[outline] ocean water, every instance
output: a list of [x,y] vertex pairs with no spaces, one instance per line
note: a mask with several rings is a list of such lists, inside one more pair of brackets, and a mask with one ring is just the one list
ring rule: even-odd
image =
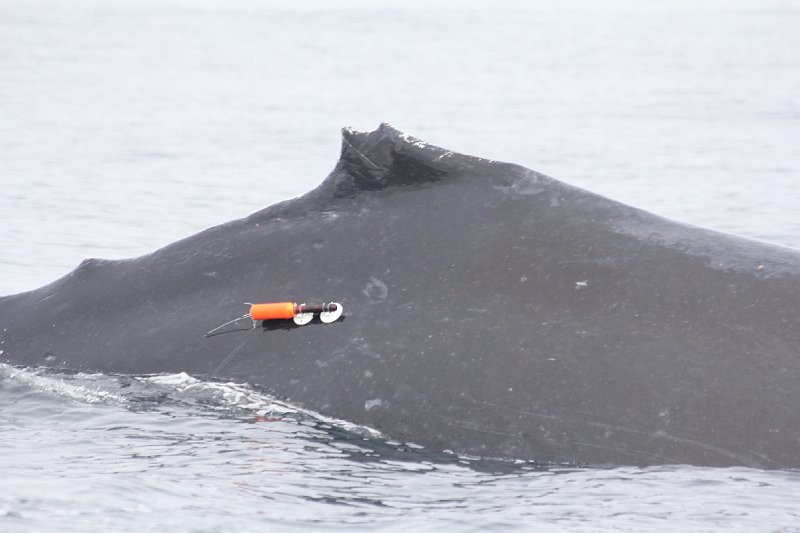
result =
[[[311,189],[333,168],[339,152],[339,127],[373,128],[383,121],[447,149],[518,163],[604,195],[679,220],[797,248],[800,242],[800,6],[792,0],[499,2],[191,0],[1,0],[0,19],[0,295],[33,289],[64,275],[86,257],[129,258]],[[170,530],[181,531],[372,529],[698,530],[800,531],[796,505],[800,484],[797,472],[686,467],[593,469],[553,468],[436,453],[286,405],[243,384],[201,382],[187,375],[143,376],[61,374],[0,364],[0,531]]]
[[19,369],[0,365],[0,465],[3,474],[0,496],[0,523],[5,531],[87,531],[231,531],[376,529],[389,530],[480,530],[513,529],[565,531],[630,530],[686,530],[796,531],[800,521],[797,499],[800,472],[768,472],[742,468],[710,469],[684,467],[592,469],[558,468],[542,469],[532,465],[484,461],[432,453],[301,412],[239,384],[202,382],[183,374],[160,376],[67,375]]

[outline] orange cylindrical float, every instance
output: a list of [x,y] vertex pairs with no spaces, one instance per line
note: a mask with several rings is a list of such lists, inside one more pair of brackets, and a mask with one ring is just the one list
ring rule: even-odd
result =
[[292,302],[280,302],[278,303],[267,303],[251,304],[249,313],[251,320],[292,319],[295,315],[295,304]]

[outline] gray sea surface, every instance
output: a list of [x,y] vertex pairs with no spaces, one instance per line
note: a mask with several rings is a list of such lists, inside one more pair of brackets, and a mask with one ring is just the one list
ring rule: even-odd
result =
[[[423,1],[129,0],[0,0],[0,295],[34,289],[64,275],[86,257],[123,258],[145,254],[178,239],[308,191],[325,177],[338,159],[341,126],[372,130],[383,120],[423,140],[460,152],[521,164],[567,182],[674,219],[800,249],[800,4],[794,0]],[[800,472],[687,467],[582,469],[483,460],[430,451],[283,404],[244,384],[204,382],[185,375],[151,376],[60,374],[0,364],[0,531],[223,531],[348,529],[623,531],[800,531]]]

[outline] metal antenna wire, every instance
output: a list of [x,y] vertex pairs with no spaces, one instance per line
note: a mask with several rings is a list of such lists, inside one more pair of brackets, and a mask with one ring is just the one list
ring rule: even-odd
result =
[[250,314],[246,312],[246,314],[220,325],[206,333],[205,333],[204,337],[209,337],[215,332],[229,325],[244,319],[246,318],[250,318]]

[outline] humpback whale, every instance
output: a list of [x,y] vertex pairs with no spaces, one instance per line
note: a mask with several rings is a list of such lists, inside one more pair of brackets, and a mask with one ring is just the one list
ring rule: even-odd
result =
[[[344,129],[341,155],[331,174],[309,193],[191,236],[142,257],[125,260],[88,259],[64,277],[39,289],[0,298],[0,357],[12,364],[80,371],[142,374],[169,372],[248,382],[283,399],[322,414],[374,428],[395,439],[466,455],[580,465],[637,465],[678,464],[773,468],[800,467],[800,251],[675,222],[605,198],[516,165],[458,154],[423,142],[384,124],[371,133]],[[243,301],[341,302],[345,316],[331,324],[271,321],[252,329],[249,323],[206,337],[206,331],[246,311]]]

